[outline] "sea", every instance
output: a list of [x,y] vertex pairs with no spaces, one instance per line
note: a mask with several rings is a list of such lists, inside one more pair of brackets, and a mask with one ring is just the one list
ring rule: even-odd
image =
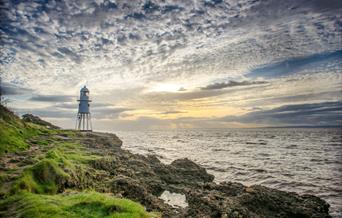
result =
[[193,129],[130,131],[123,131],[115,132],[123,142],[123,148],[135,153],[146,155],[150,154],[155,155],[164,163],[170,163],[174,160],[181,158],[188,158],[206,168],[208,172],[214,175],[216,182],[228,181],[239,182],[247,186],[257,184],[277,189],[304,194],[311,194],[321,197],[331,205],[330,212],[333,217],[342,217],[342,129],[336,128],[258,128],[254,129]]

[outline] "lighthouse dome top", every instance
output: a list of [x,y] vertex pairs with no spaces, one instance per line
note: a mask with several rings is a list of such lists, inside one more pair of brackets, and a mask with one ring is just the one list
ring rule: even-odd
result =
[[85,86],[79,91],[82,92],[89,92],[88,88]]

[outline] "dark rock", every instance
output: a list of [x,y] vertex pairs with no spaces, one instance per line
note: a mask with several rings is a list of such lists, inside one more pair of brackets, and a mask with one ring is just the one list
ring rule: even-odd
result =
[[210,174],[208,174],[204,168],[198,165],[194,162],[186,158],[184,159],[180,159],[176,160],[171,163],[170,167],[172,167],[175,174],[174,178],[172,178],[172,181],[177,180],[177,184],[178,182],[190,184],[197,183],[202,183],[211,182],[214,180],[214,176]]
[[124,197],[137,200],[141,202],[143,202],[147,200],[145,199],[148,194],[147,189],[137,180],[132,179],[132,178],[120,176],[114,179],[112,187],[112,192],[118,194],[122,195]]
[[[298,217],[330,217],[328,214],[329,208],[329,204],[317,197],[310,195],[305,195],[301,196],[297,194],[277,190],[265,187],[259,185],[255,185],[245,189],[247,194],[242,195],[238,200],[240,204],[244,205],[247,209],[253,213],[257,214],[264,217]],[[274,211],[278,211],[279,215],[275,216]]]
[[170,206],[166,204],[160,199],[156,196],[151,194],[148,190],[144,184],[140,183],[139,179],[138,181],[128,177],[120,176],[114,179],[112,186],[112,192],[123,197],[128,198],[141,203],[146,207],[148,211],[162,211],[164,217],[176,217],[179,215],[180,211],[174,209]]
[[92,148],[109,148],[112,150],[116,150],[121,148],[122,144],[122,142],[116,135],[108,133],[86,132],[81,138],[82,142]]
[[189,206],[185,216],[188,217],[240,217],[280,217],[278,218],[293,217],[303,218],[310,217],[316,217],[329,218],[331,217],[328,212],[329,205],[324,201],[317,197],[309,195],[301,196],[294,193],[290,193],[260,186],[245,187],[243,192],[242,189],[243,185],[236,183],[225,183],[218,185],[212,184],[209,188],[205,188],[201,190],[192,190],[187,193],[187,198]]

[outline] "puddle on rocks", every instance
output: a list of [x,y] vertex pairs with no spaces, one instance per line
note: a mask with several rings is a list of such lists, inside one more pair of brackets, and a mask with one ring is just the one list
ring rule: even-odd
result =
[[179,207],[184,208],[188,206],[188,202],[187,204],[185,195],[177,193],[173,193],[166,190],[162,194],[159,198],[165,201],[165,203],[166,203],[174,207]]

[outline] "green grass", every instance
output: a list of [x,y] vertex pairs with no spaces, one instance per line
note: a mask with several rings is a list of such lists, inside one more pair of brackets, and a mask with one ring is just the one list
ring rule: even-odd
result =
[[[68,172],[73,171],[76,163],[83,167],[82,163],[93,158],[92,156],[88,156],[82,152],[77,155],[63,150],[68,148],[72,143],[64,143],[56,144],[56,148],[51,149],[46,153],[44,158],[34,165],[26,169],[13,185],[11,192],[12,195],[0,202],[0,216],[9,217],[23,217],[32,218],[47,217],[51,218],[60,217],[80,217],[84,218],[97,217],[129,218],[160,217],[160,214],[146,212],[143,206],[128,199],[115,198],[102,193],[94,192],[76,192],[72,194],[58,194],[63,187],[65,182],[70,176],[65,169],[68,168]],[[76,142],[75,147],[80,149],[80,146]]]
[[66,194],[50,195],[43,195],[24,192],[10,197],[0,202],[0,211],[0,216],[9,217],[43,218],[45,217],[54,218],[61,217],[76,218],[80,217],[81,218],[101,217],[105,218],[109,217],[118,218],[137,218],[160,217],[158,214],[146,212],[144,208],[139,204],[126,199],[122,199],[95,192],[86,192]]
[[[74,142],[57,142],[55,143],[55,147],[54,152],[56,152],[56,150],[59,155],[61,155],[66,159],[73,163],[80,164],[85,164],[92,160],[98,159],[104,157],[98,155],[90,154],[86,151],[88,150],[78,142],[74,140],[72,141]],[[51,152],[50,150],[48,153]]]
[[59,187],[63,185],[63,184],[69,176],[63,169],[60,163],[53,159],[44,159],[39,162],[32,167],[25,170],[22,175],[16,182],[12,188],[11,192],[16,193],[24,191],[28,191],[34,193],[45,194],[43,193],[52,194],[56,194]]
[[[30,147],[29,141],[35,144],[42,145],[48,145],[56,141],[58,139],[53,136],[59,133],[67,137],[77,137],[77,132],[70,130],[65,130],[49,129],[44,126],[39,125],[22,121],[22,120],[11,111],[4,106],[0,105],[0,156],[4,154],[27,149]],[[41,138],[42,135],[46,135],[50,138]]]
[[0,156],[5,153],[12,152],[19,150],[27,149],[30,145],[26,141],[31,138],[41,133],[43,128],[34,124],[26,123],[21,120],[15,115],[5,107],[0,105]]
[[70,172],[75,170],[75,165],[81,166],[77,169],[79,170],[85,168],[88,161],[93,160],[100,157],[93,155],[86,154],[82,149],[81,145],[75,142],[55,142],[54,148],[46,152],[44,156],[34,165],[25,169],[21,176],[17,180],[12,187],[11,193],[17,193],[22,191],[26,191],[34,193],[45,194],[56,194],[60,189],[59,187],[63,185],[70,176],[66,171]]
[[20,123],[15,124],[10,124],[0,119],[0,155],[1,155],[5,153],[13,152],[19,150],[23,150],[28,148],[31,146],[25,141],[39,134],[40,130],[29,125],[20,124]]

